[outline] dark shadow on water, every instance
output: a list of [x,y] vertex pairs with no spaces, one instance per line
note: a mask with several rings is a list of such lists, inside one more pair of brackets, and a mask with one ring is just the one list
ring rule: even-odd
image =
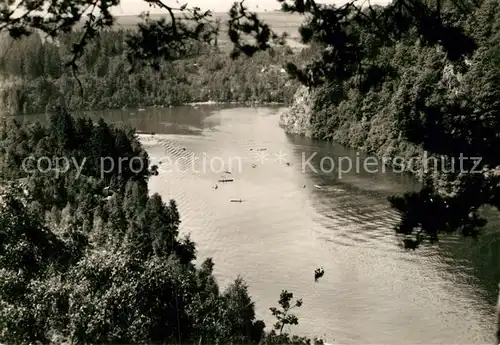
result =
[[[391,232],[396,237],[394,229],[386,229],[397,222],[397,216],[389,216],[397,213],[391,209],[387,199],[389,195],[399,194],[412,190],[417,191],[422,185],[408,174],[395,173],[388,168],[383,173],[381,165],[369,165],[369,171],[362,168],[364,160],[368,155],[331,143],[288,134],[287,139],[293,146],[295,164],[299,165],[313,155],[317,154],[309,161],[317,172],[307,167],[303,172],[312,183],[323,188],[313,190],[318,200],[312,205],[327,220],[347,223],[354,220],[360,227],[360,231],[364,232],[363,237],[354,238],[351,234],[338,233],[327,241],[351,245],[355,243],[363,245],[368,237],[378,233],[383,236]],[[498,294],[498,283],[500,279],[500,213],[489,209],[485,211],[489,222],[481,236],[476,239],[466,238],[459,235],[441,236],[440,242],[433,246],[418,249],[415,253],[419,256],[433,256],[443,273],[451,273],[457,285],[462,286],[476,298],[478,305],[495,305]],[[330,158],[323,157],[332,157],[336,165],[341,156],[354,162],[358,159],[361,163],[361,169],[348,171],[344,165],[344,172],[339,176],[338,166],[331,172]],[[328,215],[333,208],[336,213],[335,217]],[[323,166],[326,171],[321,171],[321,159],[325,160]],[[352,237],[346,242],[345,236]],[[387,217],[381,224],[382,217]],[[378,168],[378,172],[372,172]],[[384,230],[384,222],[387,226]]]
[[[126,125],[134,127],[138,131],[161,134],[198,135],[202,135],[204,130],[212,130],[220,124],[216,117],[206,122],[205,120],[215,112],[224,109],[238,108],[234,105],[186,105],[182,106],[169,108],[162,108],[158,107],[154,108],[136,109],[120,109],[97,111],[88,111],[72,112],[73,116],[78,117],[89,117],[96,122],[100,118],[119,126]],[[35,114],[15,117],[22,122],[34,122],[39,121],[43,124],[47,124],[50,119],[50,114]]]
[[[470,274],[478,279],[474,283],[482,290],[485,301],[493,307],[495,305],[498,295],[498,282],[500,282],[500,213],[492,209],[485,209],[484,213],[488,220],[488,224],[477,239],[471,238],[459,238],[455,241],[443,242],[440,246],[443,255],[450,257],[452,262],[456,263],[460,261],[470,269]],[[464,270],[451,264],[449,270],[457,274],[461,273]]]
[[380,160],[356,150],[346,148],[334,143],[310,139],[303,137],[288,135],[287,139],[292,144],[296,163],[308,177],[315,180],[317,185],[334,185],[351,192],[374,197],[379,196],[385,203],[387,196],[397,193],[403,193],[410,190],[417,191],[420,187],[420,183],[407,174],[395,172],[390,167],[384,166]]

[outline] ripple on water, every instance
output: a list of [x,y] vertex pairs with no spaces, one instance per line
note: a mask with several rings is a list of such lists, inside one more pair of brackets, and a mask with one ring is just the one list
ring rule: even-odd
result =
[[363,247],[368,247],[382,251],[397,251],[400,249],[394,246],[396,239],[393,229],[398,219],[398,215],[385,203],[362,196],[358,197],[347,194],[338,194],[334,196],[321,195],[313,201],[312,206],[316,211],[313,219],[320,225],[317,229],[321,238],[336,244]]
[[[210,201],[206,197],[206,190],[212,190],[213,183],[205,178],[202,172],[202,168],[199,166],[194,170],[192,166],[191,160],[197,158],[198,162],[203,158],[201,153],[189,150],[189,147],[192,142],[184,140],[163,139],[156,150],[150,154],[157,156],[155,161],[164,160],[159,167],[159,175],[152,177],[150,189],[159,192],[165,197],[176,200],[181,216],[181,232],[203,233],[201,229],[215,229],[213,213]],[[210,246],[217,236],[216,232],[208,231],[201,240],[206,246]],[[189,181],[188,184],[178,181],[183,179]]]

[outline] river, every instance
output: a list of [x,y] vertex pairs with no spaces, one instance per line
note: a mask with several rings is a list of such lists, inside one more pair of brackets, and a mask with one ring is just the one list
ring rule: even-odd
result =
[[[181,231],[189,234],[197,244],[199,261],[207,257],[214,257],[216,278],[225,287],[240,274],[249,283],[249,290],[256,304],[257,316],[271,326],[273,319],[268,307],[276,306],[281,290],[286,289],[303,300],[303,306],[295,311],[300,323],[291,330],[295,334],[324,337],[331,344],[492,344],[494,337],[494,307],[498,269],[498,238],[494,233],[499,223],[497,217],[492,217],[487,236],[477,241],[452,237],[443,238],[440,243],[413,251],[405,251],[394,231],[399,215],[389,207],[387,196],[419,188],[413,178],[376,166],[363,167],[364,156],[338,145],[287,135],[278,125],[280,108],[240,108],[233,106],[187,106],[167,109],[148,109],[144,111],[119,110],[87,113],[93,117],[102,117],[117,124],[129,124],[141,131],[155,132],[155,135],[141,135],[142,141],[154,162],[161,161],[160,174],[150,180],[150,192],[157,192],[166,200],[171,198],[177,201],[182,218]],[[345,173],[320,171],[321,161],[325,171],[330,168],[329,162],[339,163],[341,157],[348,157],[355,167],[347,172],[347,158],[343,158]],[[224,169],[231,170],[233,182],[216,184]],[[313,278],[314,268],[324,266],[325,274],[317,283]],[[242,203],[232,203],[230,199],[242,199]],[[45,116],[28,118],[45,120]],[[362,164],[356,169],[356,160]],[[309,160],[311,165],[302,164]]]

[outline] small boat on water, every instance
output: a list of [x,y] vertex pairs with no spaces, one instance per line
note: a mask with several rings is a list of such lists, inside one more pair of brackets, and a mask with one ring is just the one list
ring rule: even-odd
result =
[[230,202],[240,202],[241,204],[242,200],[243,199],[231,199]]
[[315,282],[317,282],[319,278],[321,278],[324,274],[325,273],[323,267],[322,267],[315,269]]
[[314,185],[314,187],[318,189],[322,189],[322,186],[318,185]]

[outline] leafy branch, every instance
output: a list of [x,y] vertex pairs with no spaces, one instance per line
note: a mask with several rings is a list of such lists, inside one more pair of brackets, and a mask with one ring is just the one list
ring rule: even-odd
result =
[[272,313],[277,319],[277,321],[274,325],[274,329],[279,332],[279,336],[281,336],[284,328],[287,325],[298,325],[298,318],[294,315],[289,312],[295,308],[298,308],[302,306],[302,299],[297,299],[292,305],[293,293],[283,290],[280,295],[280,298],[278,302],[282,310],[275,307],[271,307],[270,309]]

